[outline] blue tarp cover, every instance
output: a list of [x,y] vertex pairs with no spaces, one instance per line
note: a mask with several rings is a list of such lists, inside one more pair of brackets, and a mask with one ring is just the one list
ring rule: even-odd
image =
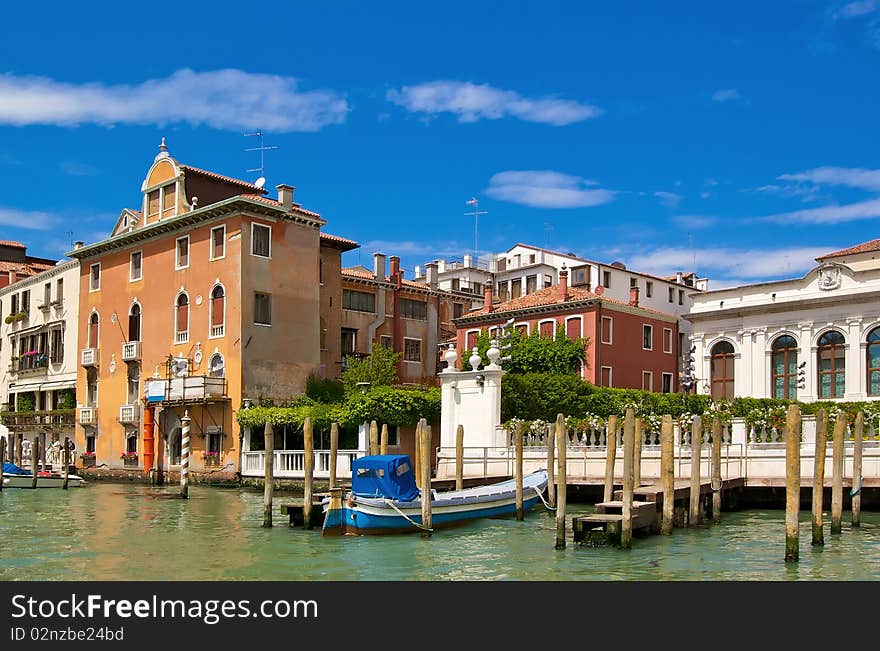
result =
[[420,493],[416,483],[410,460],[408,455],[375,455],[359,458],[352,463],[352,489],[355,495],[370,497],[384,497],[400,501],[411,501],[419,497]]
[[28,475],[31,473],[21,468],[16,465],[16,464],[8,462],[3,462],[3,475]]

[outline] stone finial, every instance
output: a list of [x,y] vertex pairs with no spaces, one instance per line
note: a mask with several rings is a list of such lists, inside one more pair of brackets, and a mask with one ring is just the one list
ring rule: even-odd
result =
[[489,368],[498,368],[498,361],[501,356],[501,352],[498,346],[498,341],[495,339],[491,340],[489,349],[487,351],[487,356],[490,362]]
[[159,152],[155,157],[154,161],[158,161],[165,158],[169,158],[168,149],[163,136],[161,142],[159,146]]
[[473,371],[477,371],[482,361],[482,359],[478,351],[478,347],[474,346],[472,350],[472,354],[469,359],[469,363],[471,366]]
[[455,371],[455,364],[458,358],[458,354],[455,348],[455,344],[453,343],[449,345],[448,350],[444,353],[444,358],[448,365],[447,371]]

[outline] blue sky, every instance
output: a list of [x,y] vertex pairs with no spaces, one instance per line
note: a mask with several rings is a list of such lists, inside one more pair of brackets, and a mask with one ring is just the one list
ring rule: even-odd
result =
[[363,248],[345,255],[345,264],[369,263],[373,251],[401,255],[405,270],[439,256],[459,256],[474,249],[474,224],[465,201],[474,195],[488,214],[480,218],[478,249],[493,252],[523,241],[659,274],[694,269],[717,286],[800,275],[813,266],[816,255],[878,237],[880,209],[880,0],[821,2],[791,1],[724,3],[474,3],[302,3],[177,3],[149,11],[116,3],[58,4],[15,3],[3,11],[9,29],[0,43],[0,239],[20,239],[33,254],[58,257],[76,240],[94,241],[107,235],[122,207],[139,207],[141,182],[163,136],[179,161],[252,181],[256,140],[242,135],[260,128],[266,132],[266,186],[293,183],[297,201],[328,219],[325,231],[358,240]]

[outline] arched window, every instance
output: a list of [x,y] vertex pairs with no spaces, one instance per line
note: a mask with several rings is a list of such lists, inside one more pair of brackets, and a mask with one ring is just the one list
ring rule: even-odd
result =
[[819,398],[840,398],[844,396],[845,390],[845,338],[840,332],[832,330],[822,335],[817,343]]
[[218,352],[212,355],[209,361],[209,371],[208,373],[210,377],[217,377],[221,378],[225,376],[225,361],[222,354]]
[[721,341],[711,348],[711,397],[716,400],[721,399],[732,399],[734,395],[734,349],[732,343],[725,341]]
[[181,293],[176,300],[175,319],[175,330],[176,334],[175,339],[175,343],[184,343],[188,341],[189,311],[189,303],[187,293]]
[[212,289],[210,303],[211,320],[210,333],[210,337],[222,337],[225,333],[225,292],[223,286],[218,284]]
[[797,398],[797,350],[798,346],[796,340],[787,334],[775,339],[771,347],[772,351],[771,362],[771,376],[774,398],[793,400]]
[[136,302],[131,306],[129,314],[129,330],[128,341],[141,341],[141,306]]
[[872,330],[868,335],[867,340],[868,344],[867,349],[867,360],[868,394],[873,396],[880,395],[880,327]]
[[97,312],[93,312],[90,317],[89,321],[88,336],[88,348],[98,348],[99,322],[99,317]]

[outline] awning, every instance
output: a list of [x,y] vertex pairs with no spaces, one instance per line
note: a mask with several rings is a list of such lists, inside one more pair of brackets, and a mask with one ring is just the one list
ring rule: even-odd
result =
[[71,380],[63,380],[51,381],[42,383],[36,387],[36,390],[44,391],[68,388],[76,388],[76,379]]

